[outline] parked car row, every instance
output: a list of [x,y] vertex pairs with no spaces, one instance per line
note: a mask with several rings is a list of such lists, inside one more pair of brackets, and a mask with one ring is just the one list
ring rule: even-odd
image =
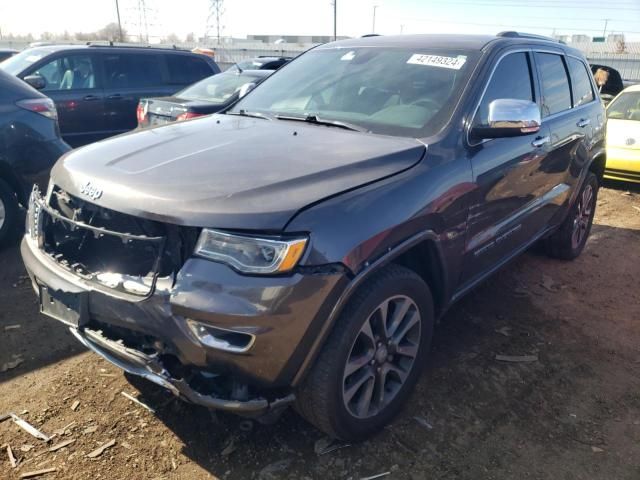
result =
[[95,44],[91,45],[54,45],[27,49],[0,64],[1,69],[22,79],[51,98],[56,104],[62,136],[71,146],[79,146],[134,129],[137,125],[136,108],[141,97],[168,96],[199,80],[220,72],[219,68],[211,57],[176,49],[114,46]]
[[[384,427],[402,407],[427,360],[435,323],[451,305],[511,259],[537,242],[553,258],[570,260],[579,256],[588,240],[605,166],[606,116],[592,72],[581,53],[553,40],[507,31],[497,36],[412,35],[353,39],[327,44],[306,52],[250,90],[249,70],[240,69],[202,81],[167,100],[146,99],[138,111],[143,127],[197,115],[200,100],[226,105],[220,113],[118,136],[65,155],[53,168],[47,192],[32,194],[21,252],[43,313],[67,325],[81,343],[127,371],[145,377],[193,403],[270,421],[289,405],[327,434],[350,441],[361,439]],[[105,58],[99,58],[90,74],[79,60],[63,65],[58,84],[104,85]],[[92,54],[103,50],[87,48],[78,55]],[[36,68],[22,75],[45,75]]]

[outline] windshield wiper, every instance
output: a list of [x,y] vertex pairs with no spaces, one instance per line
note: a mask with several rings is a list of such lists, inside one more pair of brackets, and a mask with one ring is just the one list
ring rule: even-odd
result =
[[242,109],[234,112],[230,111],[226,112],[227,115],[233,115],[249,117],[254,118],[259,118],[268,120],[272,120],[273,118],[272,116],[259,112],[253,111],[249,111]]
[[325,126],[329,126],[341,128],[354,131],[363,132],[367,132],[370,131],[362,127],[346,122],[335,120],[324,119],[314,114],[310,114],[303,117],[299,116],[277,115],[274,117],[280,120],[301,121],[313,124]]

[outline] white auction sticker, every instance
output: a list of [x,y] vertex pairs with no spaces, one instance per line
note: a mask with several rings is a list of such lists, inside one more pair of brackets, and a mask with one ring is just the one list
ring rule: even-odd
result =
[[463,55],[460,55],[456,57],[452,57],[433,55],[417,54],[413,54],[407,62],[409,64],[414,64],[437,67],[459,70],[465,64],[467,56]]

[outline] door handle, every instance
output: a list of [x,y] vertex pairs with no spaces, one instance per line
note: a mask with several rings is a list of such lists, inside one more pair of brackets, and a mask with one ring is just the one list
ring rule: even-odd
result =
[[531,143],[533,147],[539,148],[550,142],[551,140],[550,136],[546,136],[544,137],[538,137],[534,140]]
[[95,95],[87,95],[82,99],[85,101],[92,101],[99,100],[99,96]]
[[106,97],[108,98],[106,99],[111,100],[119,100],[123,98],[121,94],[113,94]]
[[577,123],[576,125],[581,128],[584,128],[590,124],[590,119],[580,119]]

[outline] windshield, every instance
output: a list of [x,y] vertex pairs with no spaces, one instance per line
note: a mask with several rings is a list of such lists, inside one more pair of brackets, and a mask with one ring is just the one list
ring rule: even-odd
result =
[[11,57],[0,63],[0,68],[6,72],[13,75],[17,75],[24,71],[27,68],[53,51],[54,50],[38,48],[40,49],[27,49]]
[[640,120],[640,91],[630,92],[623,93],[613,101],[609,105],[607,109],[607,117],[611,119]]
[[436,133],[447,123],[475,62],[477,53],[472,51],[361,47],[357,48],[320,48],[306,53],[266,80],[259,87],[233,107],[230,113],[257,112],[274,115],[309,117],[314,116],[327,120],[347,122],[375,133],[400,136],[423,137]]
[[221,73],[207,78],[191,86],[176,94],[177,97],[189,100],[201,100],[218,104],[222,104],[229,100],[240,88],[243,85],[249,83],[257,83],[260,79],[257,77],[245,74],[231,73]]

